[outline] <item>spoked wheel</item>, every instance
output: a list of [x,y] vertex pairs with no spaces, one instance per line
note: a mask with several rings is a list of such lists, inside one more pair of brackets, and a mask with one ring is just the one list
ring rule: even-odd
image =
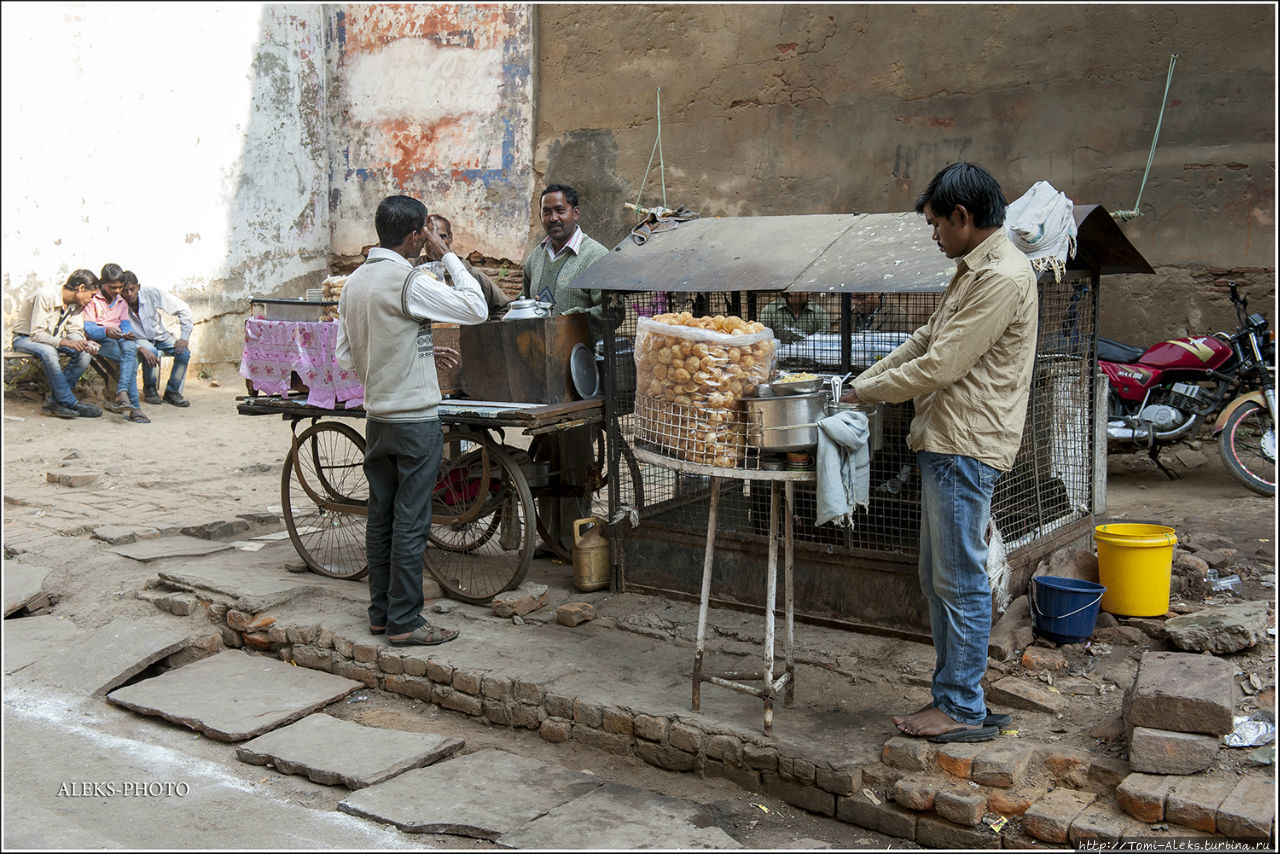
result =
[[368,487],[363,470],[365,439],[351,426],[334,422],[321,422],[307,428],[295,438],[282,470],[281,498],[285,525],[297,552],[311,570],[325,576],[355,580],[364,577],[367,571],[365,544],[368,497]]
[[1219,450],[1228,470],[1246,487],[1265,496],[1275,496],[1275,474],[1276,440],[1275,426],[1267,407],[1251,401],[1240,405],[1229,417],[1219,437]]
[[[591,504],[590,515],[607,520],[610,516],[608,481],[608,464],[605,452],[604,434],[602,430],[596,432],[594,461],[588,476]],[[620,436],[619,483],[619,504],[638,508],[643,505],[643,481],[640,467],[628,442]],[[558,557],[566,561],[572,560],[572,541],[562,542],[559,536],[552,532],[553,526],[551,500],[537,502],[537,531],[544,546]],[[549,436],[545,434],[534,437],[528,452],[533,459],[549,459],[553,457],[555,446]],[[552,459],[552,468],[557,469],[558,461]]]
[[451,431],[445,434],[440,476],[434,494],[430,544],[424,557],[426,568],[452,598],[475,604],[485,604],[496,594],[518,586],[525,577],[533,555],[535,515],[533,498],[523,473],[505,452],[485,436],[465,431]]

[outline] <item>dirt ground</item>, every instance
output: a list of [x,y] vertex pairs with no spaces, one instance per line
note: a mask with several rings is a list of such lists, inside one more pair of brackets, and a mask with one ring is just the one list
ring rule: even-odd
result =
[[[152,424],[133,424],[107,412],[99,419],[60,420],[40,414],[38,393],[6,390],[4,401],[4,464],[5,521],[34,514],[10,500],[11,484],[38,481],[68,460],[100,470],[130,497],[176,492],[186,496],[190,519],[208,521],[209,507],[233,504],[248,512],[279,512],[280,469],[288,447],[288,425],[276,416],[238,416],[234,399],[246,389],[234,366],[228,365],[189,375],[186,394],[192,407],[146,406]],[[500,730],[373,690],[362,701],[341,704],[329,712],[368,724],[456,731],[475,747],[498,746],[623,782],[712,805],[739,841],[752,848],[790,848],[805,840],[852,848],[914,847],[909,843],[806,813],[766,796],[749,793],[727,782],[659,771],[633,756],[611,756],[577,744],[550,745],[531,732]],[[1112,455],[1104,519],[1147,520],[1173,526],[1183,544],[1225,538],[1236,551],[1222,571],[1241,576],[1243,598],[1275,600],[1275,501],[1250,493],[1224,470],[1214,445],[1205,441],[1174,462],[1182,476],[1171,482],[1141,455]],[[56,609],[89,629],[128,614],[146,615],[154,607],[129,596],[155,573],[122,557],[102,566],[101,544],[81,535],[60,547],[51,581],[65,592]],[[871,703],[892,712],[928,702],[928,655],[894,656],[888,639],[870,640],[885,656],[857,655],[859,675],[837,662],[830,667],[829,679],[846,679],[858,675]],[[1119,755],[1124,741],[1105,734],[1118,718],[1121,691],[1116,690],[1071,706],[1072,712],[1060,721],[1041,714],[1023,736],[1085,743]],[[1079,647],[1066,649],[1073,674],[1100,676],[1121,686],[1131,678],[1146,643],[1119,644],[1102,656]],[[1243,673],[1258,673],[1264,692],[1262,702],[1274,705],[1274,642],[1232,657]],[[529,575],[572,575],[572,568],[540,559]],[[1231,774],[1243,751],[1233,751],[1220,771]],[[1202,584],[1187,598],[1192,607],[1205,604]],[[1003,666],[1012,673],[1026,675],[1016,660]],[[100,524],[116,522],[107,512]],[[671,630],[678,639],[687,628]]]

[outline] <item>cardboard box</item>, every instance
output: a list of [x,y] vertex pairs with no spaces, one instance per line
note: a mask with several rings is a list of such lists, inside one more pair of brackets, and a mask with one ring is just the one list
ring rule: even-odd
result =
[[590,348],[592,344],[588,322],[584,313],[543,318],[494,321],[460,328],[461,378],[462,389],[470,399],[534,403],[562,403],[580,399],[571,380],[570,355],[575,345],[581,343]]

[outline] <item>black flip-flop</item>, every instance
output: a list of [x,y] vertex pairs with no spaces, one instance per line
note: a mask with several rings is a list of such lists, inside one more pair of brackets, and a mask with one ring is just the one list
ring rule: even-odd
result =
[[386,633],[386,627],[377,628],[370,626],[369,631],[370,635],[382,635]]
[[927,737],[928,741],[932,743],[970,743],[990,741],[999,736],[999,726],[985,725],[977,728],[962,728]]
[[1006,726],[1012,722],[1012,715],[1005,713],[994,713],[987,707],[987,713],[983,723],[984,726],[995,726],[999,728]]

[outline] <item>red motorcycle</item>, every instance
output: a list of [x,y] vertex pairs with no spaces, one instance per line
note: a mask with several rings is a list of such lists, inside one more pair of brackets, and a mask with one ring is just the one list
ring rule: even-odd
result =
[[1275,495],[1276,422],[1274,334],[1262,314],[1247,312],[1247,297],[1239,297],[1235,283],[1230,283],[1230,296],[1240,322],[1236,332],[1171,339],[1144,349],[1107,339],[1098,338],[1098,364],[1109,380],[1107,436],[1110,441],[1147,448],[1150,457],[1169,478],[1176,477],[1157,457],[1163,445],[1193,437],[1201,426],[1211,424],[1227,469],[1249,489],[1267,496]]

